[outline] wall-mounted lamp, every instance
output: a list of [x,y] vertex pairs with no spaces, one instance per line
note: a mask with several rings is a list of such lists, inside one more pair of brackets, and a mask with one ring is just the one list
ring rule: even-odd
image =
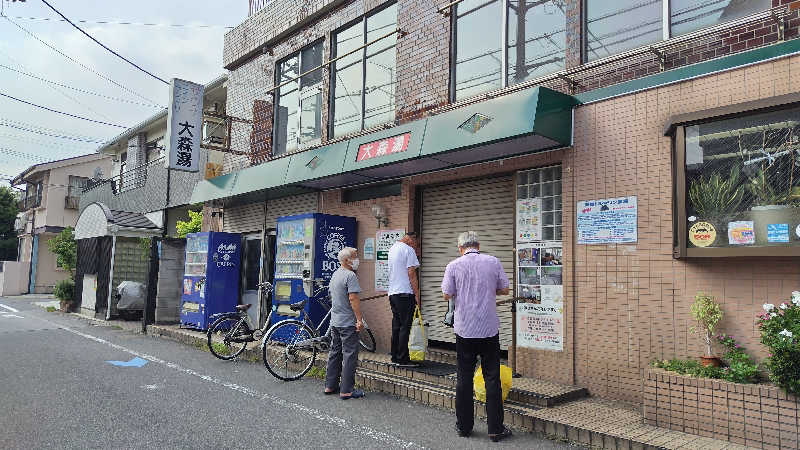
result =
[[377,228],[381,228],[381,226],[388,226],[389,221],[387,215],[387,213],[384,207],[380,205],[374,205],[371,209],[373,215],[377,221]]

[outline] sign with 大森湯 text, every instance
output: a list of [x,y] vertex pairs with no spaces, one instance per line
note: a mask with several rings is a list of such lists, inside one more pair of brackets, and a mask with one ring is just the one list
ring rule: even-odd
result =
[[197,172],[200,154],[200,147],[203,137],[203,106],[204,86],[184,80],[172,78],[170,85],[170,101],[168,110],[167,129],[168,157],[166,161],[167,168],[182,171]]
[[403,134],[359,145],[357,157],[357,162],[401,152],[405,152],[408,148],[410,137],[410,133]]

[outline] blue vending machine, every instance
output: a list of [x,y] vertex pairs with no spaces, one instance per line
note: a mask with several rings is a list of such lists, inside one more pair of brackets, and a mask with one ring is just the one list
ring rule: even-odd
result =
[[[356,237],[356,218],[312,213],[300,215],[281,217],[277,219],[275,274],[272,323],[299,316],[299,312],[290,311],[289,304],[300,302],[312,296],[317,289],[312,280],[320,280],[327,286],[334,271],[339,267],[338,252],[345,247],[355,247]],[[318,302],[311,300],[307,304],[304,309],[316,326],[327,312]],[[317,294],[318,299],[325,301],[329,293],[325,290]]]
[[188,233],[185,254],[185,264],[180,311],[181,326],[205,330],[210,324],[207,318],[216,313],[233,311],[238,302],[240,274],[241,234],[216,232]]

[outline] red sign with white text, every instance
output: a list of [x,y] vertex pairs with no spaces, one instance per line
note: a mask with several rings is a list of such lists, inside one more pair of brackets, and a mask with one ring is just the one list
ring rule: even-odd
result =
[[358,150],[357,161],[362,161],[391,154],[403,152],[407,150],[410,139],[410,133],[407,133],[360,145]]

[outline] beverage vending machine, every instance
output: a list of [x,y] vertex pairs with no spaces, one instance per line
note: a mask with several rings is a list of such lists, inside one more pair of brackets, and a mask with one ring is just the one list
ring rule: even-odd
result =
[[[356,218],[316,213],[298,215],[281,217],[277,221],[275,265],[275,280],[272,306],[273,312],[271,323],[291,318],[297,318],[301,313],[290,310],[289,305],[311,298],[327,302],[328,293],[327,289],[317,292],[320,284],[327,286],[333,272],[339,268],[338,252],[345,247],[355,247],[356,237]],[[314,324],[318,324],[327,312],[316,300],[310,300],[305,306],[305,310]]]
[[238,303],[239,292],[241,243],[241,235],[234,233],[213,232],[187,233],[187,239],[180,311],[180,320],[182,326],[204,330],[210,325],[208,319],[213,314],[233,311]]

